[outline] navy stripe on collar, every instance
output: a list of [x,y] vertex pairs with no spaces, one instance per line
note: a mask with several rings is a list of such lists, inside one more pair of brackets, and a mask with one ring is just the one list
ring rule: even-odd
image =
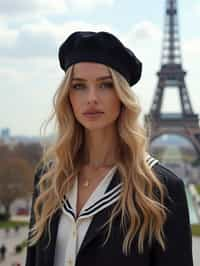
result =
[[120,189],[122,185],[123,184],[120,184],[118,185],[111,190],[110,190],[106,193],[104,194],[102,198],[98,200],[93,204],[89,207],[84,210],[84,213],[86,210],[86,212],[96,207],[98,207],[99,203],[100,203],[105,200],[109,199],[110,197],[111,195],[111,197],[117,193],[122,189]]
[[68,215],[73,216],[71,217],[75,220],[76,217],[74,212],[67,198],[66,197],[65,195],[64,198],[62,201],[63,205],[62,207],[63,213],[67,214]]
[[[114,203],[115,202],[119,199],[121,191],[122,191],[122,184],[119,180],[120,183],[118,183],[113,187],[111,187],[108,191],[106,190],[105,194],[103,194],[101,198],[94,203],[92,205],[81,212],[79,217],[81,218],[85,218],[93,215]],[[66,196],[64,196],[62,209],[65,214],[69,215],[74,219],[76,218],[75,215],[74,211],[69,202]],[[153,167],[156,163],[160,162],[159,161],[151,156],[152,155],[147,154],[146,159],[146,160],[150,167]],[[116,172],[113,177],[114,178],[116,174]]]
[[108,206],[112,204],[114,200],[114,202],[119,198],[122,188],[121,190],[121,185],[116,191],[109,195],[106,195],[109,193],[106,193],[104,197],[99,200],[98,201],[98,205],[97,203],[95,207],[95,204],[94,204],[88,208],[83,211],[80,215],[80,217],[84,217],[90,215],[92,215],[97,212],[97,209],[99,212],[101,208],[102,210],[102,206]]

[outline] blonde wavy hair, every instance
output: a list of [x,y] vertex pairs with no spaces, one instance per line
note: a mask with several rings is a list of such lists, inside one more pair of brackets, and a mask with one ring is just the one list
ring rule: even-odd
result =
[[[148,146],[148,139],[146,131],[139,123],[138,118],[141,112],[141,108],[138,99],[123,76],[113,69],[108,68],[111,74],[116,92],[122,104],[122,108],[118,118],[116,121],[120,145],[119,159],[116,165],[121,177],[123,187],[120,198],[114,206],[110,217],[108,221],[109,227],[107,238],[108,240],[110,234],[113,220],[117,215],[121,214],[120,225],[124,232],[123,246],[122,249],[125,254],[130,253],[131,243],[138,232],[138,249],[141,254],[144,249],[144,242],[147,238],[149,244],[156,239],[164,251],[165,246],[163,226],[167,216],[164,202],[166,187],[158,179],[155,174],[146,161],[146,153]],[[39,194],[36,198],[33,208],[35,221],[29,232],[28,246],[34,245],[41,237],[47,223],[49,228],[53,214],[63,205],[62,200],[67,191],[69,191],[73,183],[75,176],[79,174],[80,169],[83,156],[84,138],[83,140],[84,129],[76,120],[68,97],[71,79],[73,74],[73,66],[71,66],[66,73],[64,78],[54,96],[53,103],[53,111],[45,126],[54,118],[56,122],[57,136],[54,142],[43,152],[42,161],[43,165],[47,164],[49,160],[53,160],[53,164],[47,171],[42,174],[38,183],[39,190]]]

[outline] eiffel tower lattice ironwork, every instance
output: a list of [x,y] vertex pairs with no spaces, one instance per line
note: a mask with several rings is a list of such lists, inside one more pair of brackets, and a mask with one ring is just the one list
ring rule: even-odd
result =
[[[185,77],[186,73],[183,69],[182,65],[181,48],[179,33],[177,2],[176,0],[167,0],[166,3],[164,31],[160,71],[157,73],[158,77],[158,82],[149,114],[145,116],[145,121],[148,128],[150,128],[150,141],[162,134],[175,133],[187,137],[193,144],[199,156],[200,154],[200,132],[198,115],[194,113],[185,82]],[[179,93],[181,106],[181,113],[161,113],[161,108],[163,101],[164,92],[167,87],[174,87],[170,89],[177,89]]]

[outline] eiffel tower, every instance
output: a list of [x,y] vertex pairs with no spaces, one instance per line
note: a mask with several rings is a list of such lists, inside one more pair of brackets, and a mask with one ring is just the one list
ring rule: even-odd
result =
[[[163,134],[177,134],[185,137],[191,141],[199,157],[200,155],[200,131],[198,115],[194,113],[188,92],[185,80],[186,72],[183,68],[182,64],[181,49],[179,33],[179,29],[177,11],[177,0],[167,0],[165,14],[164,33],[162,46],[161,67],[159,73],[157,71],[158,81],[150,111],[145,117],[145,123],[149,132],[150,142],[154,140],[157,137]],[[161,113],[161,108],[163,100],[164,92],[166,88],[174,89],[178,90],[181,104],[181,113]]]

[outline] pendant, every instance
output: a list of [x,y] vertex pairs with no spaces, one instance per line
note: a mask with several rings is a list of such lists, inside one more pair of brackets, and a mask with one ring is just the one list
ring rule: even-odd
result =
[[84,187],[88,187],[89,185],[89,181],[87,179],[83,184]]

